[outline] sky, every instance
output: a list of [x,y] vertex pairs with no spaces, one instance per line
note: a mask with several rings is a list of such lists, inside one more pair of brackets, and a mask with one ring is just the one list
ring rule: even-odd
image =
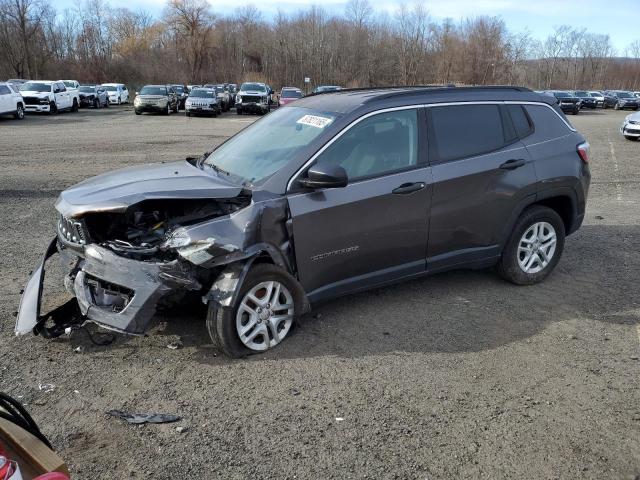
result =
[[[589,32],[609,35],[613,46],[621,55],[631,42],[640,39],[640,27],[638,23],[640,8],[640,0],[616,0],[611,5],[601,0],[426,0],[424,3],[431,16],[436,20],[451,18],[455,20],[480,15],[501,16],[511,32],[529,31],[534,38],[543,39],[554,30],[556,26],[568,24],[576,28],[586,28]],[[347,2],[343,0],[323,0],[319,1],[295,0],[235,0],[229,1],[209,0],[215,13],[224,15],[233,13],[233,9],[245,5],[254,5],[263,13],[263,17],[267,20],[274,17],[279,10],[289,14],[314,4],[320,5],[329,12],[343,13]],[[113,7],[127,7],[134,10],[144,10],[155,16],[160,16],[166,0],[104,0]],[[375,12],[386,12],[393,15],[402,0],[368,0]],[[72,7],[77,0],[62,0],[57,2],[58,8]],[[411,5],[414,0],[405,0],[406,4]]]

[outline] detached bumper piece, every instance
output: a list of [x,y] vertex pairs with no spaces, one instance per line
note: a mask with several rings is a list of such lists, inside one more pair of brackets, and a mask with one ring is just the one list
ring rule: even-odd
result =
[[45,273],[45,264],[50,257],[57,253],[57,241],[55,237],[50,243],[43,258],[32,274],[23,292],[18,312],[15,331],[18,336],[32,331],[35,335],[39,334],[46,338],[54,338],[63,334],[67,328],[80,325],[85,321],[74,298],[44,315],[41,315],[42,292]]
[[[198,290],[201,286],[194,276],[177,261],[160,263],[134,260],[117,255],[106,248],[93,244],[84,247],[82,253],[64,246],[58,247],[55,238],[50,244],[41,263],[31,276],[22,297],[16,325],[16,334],[24,334],[32,330],[36,334],[40,333],[48,337],[61,335],[68,327],[90,321],[112,330],[135,335],[143,335],[155,314],[158,301],[173,291]],[[76,298],[46,315],[40,315],[45,262],[59,249],[66,263],[77,263],[65,281],[67,288]],[[52,331],[43,330],[45,322],[53,321]]]

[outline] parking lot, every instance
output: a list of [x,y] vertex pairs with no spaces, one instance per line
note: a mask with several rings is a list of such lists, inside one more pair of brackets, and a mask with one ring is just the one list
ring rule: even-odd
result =
[[[176,159],[202,153],[258,118],[227,113],[217,118],[187,118],[184,113],[168,116],[134,115],[132,105],[49,116],[28,116],[24,121],[0,120],[0,205],[4,251],[0,263],[0,390],[21,399],[77,478],[272,478],[276,479],[363,478],[431,479],[436,478],[639,478],[640,465],[640,142],[626,141],[617,130],[627,112],[596,110],[567,117],[590,142],[592,183],[583,229],[567,239],[564,255],[554,273],[542,284],[523,288],[507,283],[490,271],[456,271],[331,301],[302,319],[295,334],[275,350],[243,360],[229,360],[210,347],[201,304],[162,313],[147,337],[116,336],[111,345],[97,346],[83,330],[50,342],[36,336],[13,337],[14,317],[23,284],[53,236],[57,218],[53,205],[59,191],[89,176],[131,165]],[[104,414],[110,409],[178,414],[184,418],[177,424],[131,426]],[[62,293],[47,297],[47,305],[55,305]],[[104,338],[99,328],[89,327],[96,339]],[[182,348],[166,348],[177,341]]]

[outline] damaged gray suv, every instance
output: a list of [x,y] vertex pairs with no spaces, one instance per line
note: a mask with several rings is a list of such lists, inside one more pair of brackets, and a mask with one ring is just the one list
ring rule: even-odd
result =
[[[517,285],[533,284],[547,277],[559,261],[566,237],[582,224],[590,179],[587,142],[568,122],[553,99],[515,86],[476,88],[399,88],[343,91],[309,96],[264,117],[202,157],[171,163],[135,167],[91,178],[61,193],[56,205],[60,215],[57,234],[28,282],[21,301],[15,331],[52,337],[87,321],[124,333],[144,334],[160,306],[177,303],[191,291],[208,305],[206,324],[212,339],[226,354],[237,357],[275,347],[289,334],[296,318],[318,302],[359,291],[454,268],[483,268],[495,266],[500,275]],[[45,315],[40,312],[45,262],[57,252],[69,267],[64,285],[75,298]]]

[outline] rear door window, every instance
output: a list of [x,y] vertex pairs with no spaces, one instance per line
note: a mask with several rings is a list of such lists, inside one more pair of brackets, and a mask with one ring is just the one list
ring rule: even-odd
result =
[[436,161],[444,162],[477,156],[501,149],[506,145],[504,124],[499,105],[459,105],[435,107],[430,108],[431,142],[434,155]]
[[542,140],[549,140],[561,137],[572,132],[567,125],[553,109],[546,106],[540,105],[526,105],[525,108],[535,127],[536,135],[531,138]]
[[0,86],[0,95],[4,95],[12,93],[11,92],[7,86],[1,85]]

